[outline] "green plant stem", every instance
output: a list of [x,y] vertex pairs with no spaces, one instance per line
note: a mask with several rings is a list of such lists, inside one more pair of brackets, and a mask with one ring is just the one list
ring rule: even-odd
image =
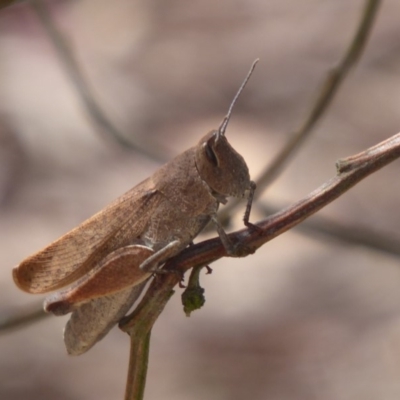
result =
[[149,352],[150,344],[151,330],[141,336],[142,337],[132,336],[130,338],[131,342],[130,349],[130,355],[128,375],[125,396],[125,400],[142,400],[144,397],[144,393],[147,373]]

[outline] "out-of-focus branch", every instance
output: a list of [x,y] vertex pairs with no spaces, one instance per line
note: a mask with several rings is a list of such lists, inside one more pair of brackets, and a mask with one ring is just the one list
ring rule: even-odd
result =
[[[296,227],[296,228],[305,233],[314,236],[318,235],[318,239],[325,237],[329,239],[339,241],[346,245],[360,245],[379,252],[388,254],[396,257],[400,257],[400,241],[386,234],[372,230],[368,227],[355,225],[351,225],[332,220],[321,216],[314,216]],[[270,215],[277,212],[278,207],[264,204],[257,204],[257,208],[261,210],[266,215]]]
[[[290,160],[295,153],[309,136],[331,103],[341,84],[346,77],[351,68],[355,65],[360,58],[365,47],[381,2],[380,0],[366,0],[361,19],[354,36],[342,59],[336,67],[329,71],[326,78],[319,91],[316,99],[305,119],[300,126],[291,136],[283,148],[264,170],[256,180],[257,186],[257,190],[255,193],[255,198],[259,198],[265,189],[273,182]],[[220,214],[220,219],[222,223],[228,221],[233,210],[239,204],[239,200],[233,200],[224,208]]]
[[7,314],[4,312],[1,313],[0,318],[0,333],[6,332],[10,330],[17,329],[29,324],[36,322],[41,319],[51,314],[44,313],[42,301],[40,304],[36,303],[33,303],[17,310],[12,310]]
[[[363,179],[396,159],[400,157],[400,133],[385,141],[355,156],[342,160],[337,163],[338,174],[303,199],[255,224],[259,228],[246,228],[229,235],[231,242],[237,244],[238,256],[246,256],[253,253],[264,244],[298,224],[340,196]],[[189,269],[198,266],[209,264],[228,254],[219,238],[214,238],[190,247],[166,263],[163,269],[175,271],[175,273],[159,275],[154,280],[137,308],[120,325],[121,329],[129,333],[131,337],[131,354],[135,354],[140,350],[135,347],[143,344],[144,336],[149,334],[154,323],[170,298],[175,285],[179,283],[182,274]],[[134,377],[129,377],[127,388],[135,384]],[[130,397],[126,394],[126,400],[136,400],[141,398]],[[134,369],[144,371],[137,364]]]
[[112,139],[123,147],[133,149],[157,161],[163,162],[167,160],[168,152],[164,150],[157,150],[156,146],[146,147],[133,142],[130,138],[129,141],[115,126],[106,115],[104,111],[98,103],[88,84],[74,55],[72,49],[65,36],[58,28],[54,22],[43,0],[31,0],[30,4],[46,31],[53,44],[60,61],[81,99],[89,116],[98,128]]
[[0,0],[0,9],[4,8],[11,5],[16,4],[21,2],[21,0]]

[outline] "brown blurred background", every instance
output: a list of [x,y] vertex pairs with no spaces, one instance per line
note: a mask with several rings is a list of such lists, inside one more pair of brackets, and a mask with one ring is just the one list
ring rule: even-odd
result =
[[[341,58],[358,24],[364,1],[324,0],[256,0],[221,2],[209,1],[78,0],[48,2],[53,19],[69,40],[84,74],[106,114],[126,136],[170,158],[197,142],[205,132],[218,126],[254,58],[260,57],[259,65],[235,109],[228,131],[229,140],[247,161],[254,178],[280,148],[305,115],[327,71]],[[333,400],[400,399],[400,265],[397,256],[294,229],[243,260],[223,259],[213,265],[214,273],[202,278],[207,300],[204,308],[186,319],[181,309],[179,288],[153,330],[146,399],[206,399]],[[153,172],[160,164],[142,154],[123,149],[93,126],[40,21],[26,3],[0,10],[0,315],[19,310],[40,299],[20,292],[11,281],[11,268],[27,256],[60,236]],[[324,120],[261,201],[285,206],[307,194],[335,174],[335,161],[372,145],[400,131],[400,2],[387,0],[382,6],[364,56],[342,87]],[[35,324],[0,336],[0,399],[97,399],[123,399],[129,348],[128,337],[116,328],[88,353],[75,359],[66,355],[61,333],[67,318],[50,317]],[[396,163],[373,175],[320,213],[333,220],[400,240],[400,163]],[[253,221],[263,217],[255,211]]]

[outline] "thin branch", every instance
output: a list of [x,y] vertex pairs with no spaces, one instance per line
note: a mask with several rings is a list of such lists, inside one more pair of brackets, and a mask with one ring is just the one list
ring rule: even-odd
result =
[[[259,229],[249,228],[243,229],[229,235],[230,240],[242,249],[241,256],[246,256],[253,253],[264,244],[298,224],[340,196],[363,179],[396,159],[400,157],[400,133],[385,141],[357,155],[338,162],[338,175],[334,177],[303,199],[294,204],[255,224]],[[144,337],[150,330],[171,296],[174,286],[179,283],[182,274],[189,269],[198,266],[209,264],[227,255],[220,238],[214,238],[189,247],[165,264],[164,269],[174,271],[175,273],[159,275],[153,281],[141,302],[131,315],[125,318],[120,324],[121,329],[129,333],[131,337],[131,346],[135,347],[140,345]],[[126,400],[138,400],[133,397],[126,397]],[[346,171],[341,171],[343,165],[346,165]],[[137,353],[137,349],[131,349],[131,353]],[[134,384],[131,379],[130,384]]]
[[31,0],[30,4],[46,31],[53,44],[57,54],[69,78],[73,84],[85,107],[88,114],[98,127],[115,141],[123,147],[133,149],[157,161],[166,161],[168,155],[165,149],[156,150],[154,146],[146,147],[140,145],[126,138],[114,125],[106,115],[104,111],[98,103],[87,82],[75,57],[71,47],[64,35],[58,28],[54,22],[46,6],[42,0]]
[[[341,84],[348,74],[351,68],[354,67],[361,56],[365,47],[381,2],[380,0],[366,0],[361,19],[354,36],[342,59],[337,66],[328,72],[327,76],[320,89],[316,99],[305,119],[300,126],[291,136],[287,143],[260,175],[256,182],[258,187],[254,198],[259,198],[263,192],[278,176],[291,158],[313,131],[313,129],[324,114],[331,103]],[[228,221],[234,208],[239,204],[240,200],[233,200],[223,210],[220,214],[220,221]]]

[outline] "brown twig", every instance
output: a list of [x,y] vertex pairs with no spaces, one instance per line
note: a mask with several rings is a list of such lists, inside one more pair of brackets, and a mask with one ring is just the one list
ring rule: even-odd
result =
[[[258,179],[256,179],[257,187],[255,198],[259,198],[267,187],[276,179],[291,158],[313,131],[313,129],[320,120],[331,103],[341,84],[343,82],[351,68],[354,67],[361,56],[365,47],[381,2],[380,0],[366,0],[361,19],[354,36],[342,59],[335,68],[329,71],[326,78],[319,91],[315,101],[305,119],[300,126],[291,136],[286,144],[270,163],[261,173]],[[238,200],[233,200],[223,210],[220,214],[220,220],[225,223],[229,220],[233,210],[241,202]]]
[[148,147],[134,143],[131,139],[127,139],[115,126],[106,115],[104,111],[98,103],[87,82],[76,59],[71,47],[65,36],[58,28],[54,22],[46,6],[42,0],[31,0],[30,4],[46,31],[48,36],[52,42],[63,67],[74,86],[84,105],[88,114],[101,131],[105,133],[124,148],[134,149],[143,154],[162,163],[168,159],[168,152],[164,149],[158,149],[154,146]]
[[[294,204],[255,224],[259,229],[246,228],[229,235],[230,240],[234,243],[239,243],[243,249],[243,256],[253,253],[260,247],[267,242],[298,224],[340,196],[363,179],[396,159],[400,157],[400,133],[385,141],[357,155],[339,161],[338,175],[334,177],[303,199]],[[164,269],[178,271],[179,273],[159,275],[153,282],[139,305],[130,316],[126,317],[120,325],[121,329],[129,333],[131,337],[131,346],[137,347],[143,342],[143,334],[150,332],[154,323],[170,298],[174,287],[180,280],[180,274],[193,267],[209,264],[227,255],[224,246],[219,238],[214,238],[190,247],[166,263]],[[130,387],[135,384],[134,379],[129,379],[127,387],[127,394]],[[142,397],[126,397],[126,400],[138,400]],[[136,354],[138,349],[131,349],[131,354]],[[346,171],[341,170],[341,165],[346,165]],[[363,160],[362,164],[358,160]]]

